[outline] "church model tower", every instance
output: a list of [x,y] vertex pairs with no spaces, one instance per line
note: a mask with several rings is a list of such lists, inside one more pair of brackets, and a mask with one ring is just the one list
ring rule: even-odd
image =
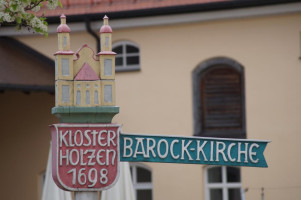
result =
[[61,24],[57,27],[58,41],[58,49],[60,50],[55,53],[55,92],[56,96],[55,105],[57,107],[90,107],[111,106],[115,106],[115,57],[116,53],[112,52],[112,30],[108,23],[108,16],[103,17],[104,23],[100,30],[101,50],[96,56],[93,50],[85,44],[75,53],[70,50],[70,29],[66,23],[66,17],[61,14]]

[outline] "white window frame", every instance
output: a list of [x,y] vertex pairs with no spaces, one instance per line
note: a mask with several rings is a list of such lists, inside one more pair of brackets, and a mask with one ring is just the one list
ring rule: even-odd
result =
[[[140,56],[140,49],[138,45],[132,42],[128,41],[121,41],[117,42],[112,45],[112,49],[113,49],[119,46],[122,46],[122,54],[118,54],[117,53],[116,58],[122,58],[123,62],[123,65],[121,66],[116,66],[116,62],[115,65],[115,71],[139,71],[140,69],[140,65],[141,61]],[[139,64],[131,65],[127,65],[126,60],[126,58],[129,56],[138,56],[139,58]],[[137,53],[127,53],[126,50],[126,45],[134,46],[134,47],[138,48],[139,52]]]
[[151,190],[152,196],[153,198],[153,186],[152,182],[148,182],[140,183],[137,182],[137,167],[139,167],[149,171],[151,175],[151,181],[153,180],[152,173],[152,172],[151,168],[143,164],[139,163],[130,163],[131,172],[132,172],[131,176],[132,178],[133,186],[135,193],[135,199],[138,200],[137,197],[137,190]]
[[[205,200],[210,200],[210,189],[222,189],[222,192],[223,200],[231,200],[229,199],[228,198],[228,189],[240,189],[241,197],[242,200],[243,194],[242,186],[241,182],[234,182],[228,183],[227,180],[227,172],[226,170],[227,166],[209,166],[205,168],[205,174],[204,178],[205,186]],[[221,168],[222,182],[218,183],[208,183],[208,169],[214,168],[217,167]],[[239,167],[230,166],[228,167],[232,167],[240,169]]]

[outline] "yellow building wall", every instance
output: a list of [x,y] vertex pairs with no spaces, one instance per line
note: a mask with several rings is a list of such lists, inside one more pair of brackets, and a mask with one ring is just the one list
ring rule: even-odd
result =
[[[101,40],[101,47],[102,51],[112,51],[112,33],[102,33],[100,38]],[[106,39],[107,38],[109,39]]]
[[57,37],[58,39],[58,49],[62,51],[66,51],[70,50],[70,40],[69,33],[59,33]]
[[[113,80],[101,80],[101,105],[104,106],[115,106],[116,104],[116,98],[115,93],[116,95],[115,86],[115,81]],[[106,90],[105,86],[111,86],[111,90],[107,91]],[[108,95],[108,99],[105,97]],[[110,92],[107,94],[108,93],[105,92]]]
[[[101,79],[111,80],[115,79],[115,55],[100,55],[99,59],[100,65],[100,75]],[[112,60],[112,74],[110,75],[106,75],[105,72],[104,63],[106,59],[108,59]]]
[[[56,55],[56,65],[57,67],[56,72],[57,70],[55,80],[73,80],[74,76],[73,63],[73,56],[71,55]],[[62,61],[64,58],[67,62],[68,60],[68,67],[69,71],[68,75],[63,75],[63,70],[62,72],[63,65]]]
[[[95,56],[97,53],[93,48],[94,45],[92,43],[91,47],[83,47],[79,53],[74,61],[74,78],[86,62],[87,63],[88,63],[94,71],[98,77],[99,75],[100,77],[100,65],[98,59],[97,61]],[[79,49],[75,49],[76,52]],[[81,49],[81,46],[80,47]]]
[[[252,200],[261,198],[261,187],[265,188],[265,200],[293,200],[301,198],[301,147],[300,143],[301,137],[301,95],[300,91],[301,81],[300,40],[301,22],[301,14],[222,20],[198,23],[114,30],[113,41],[127,40],[138,44],[140,48],[140,54],[141,72],[116,73],[116,105],[120,106],[120,113],[112,121],[123,124],[123,132],[132,133],[165,134],[187,136],[193,136],[192,72],[200,63],[210,58],[221,56],[227,57],[235,60],[245,67],[245,76],[246,118],[247,134],[248,139],[256,139],[273,140],[268,146],[265,155],[269,168],[265,169],[257,168],[242,168],[242,180],[243,188],[248,188],[246,199]],[[188,198],[194,200],[204,200],[204,165],[193,165],[145,163],[152,168],[154,189],[154,200],[163,200],[167,199],[180,200]],[[47,38],[20,37],[19,40],[48,56],[52,58],[52,54],[57,51],[56,36],[51,35]],[[95,41],[88,33],[71,33],[71,47],[74,51],[81,46],[83,41],[93,48]],[[42,43],[49,48],[39,49]],[[46,166],[46,156],[44,162]]]
[[58,123],[56,117],[52,116],[50,111],[53,106],[54,108],[54,95],[47,93],[36,93],[24,94],[23,92],[7,91],[0,94],[1,123],[0,128],[1,137],[0,144],[0,156],[1,160],[0,173],[1,180],[0,184],[1,192],[1,199],[10,200],[22,199],[27,200],[40,200],[41,190],[41,174],[45,172],[50,145],[51,136],[49,128],[49,124]]
[[[101,106],[101,97],[100,99],[101,89],[100,80],[96,81],[74,81],[74,106],[87,107],[97,106]],[[80,99],[81,104],[79,105],[77,105],[77,91],[80,91],[80,93],[81,101]],[[90,95],[90,103],[88,104],[86,104],[86,92],[89,91]],[[98,104],[95,104],[95,91],[97,91],[97,94]]]
[[[73,106],[74,104],[74,90],[73,85],[74,87],[74,82],[72,81],[58,80],[55,82],[56,86],[56,106]],[[67,87],[65,89],[65,91],[63,91],[63,87]],[[68,91],[70,92],[67,92]]]

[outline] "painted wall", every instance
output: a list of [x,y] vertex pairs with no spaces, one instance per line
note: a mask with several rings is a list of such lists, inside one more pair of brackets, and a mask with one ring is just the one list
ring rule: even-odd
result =
[[[113,122],[123,123],[123,132],[180,135],[193,136],[192,73],[193,69],[207,59],[220,56],[228,57],[237,61],[245,68],[246,115],[247,136],[250,139],[257,139],[272,140],[265,153],[269,169],[251,168],[242,168],[242,175],[243,188],[248,188],[246,199],[260,199],[261,187],[265,187],[265,200],[293,200],[301,198],[301,159],[300,155],[301,123],[301,95],[300,91],[301,81],[301,63],[299,59],[300,49],[301,14],[238,19],[154,27],[113,30],[113,42],[128,40],[138,44],[140,49],[141,72],[125,72],[116,74],[116,103],[120,108],[120,113]],[[187,198],[194,199],[204,199],[204,165],[146,164],[153,169],[154,200],[174,199],[178,200]],[[19,40],[52,58],[57,49],[57,37],[52,35],[47,38],[39,37],[20,37]],[[94,39],[86,33],[71,33],[71,48],[74,52],[81,47],[83,41],[94,49],[96,45]],[[35,157],[42,161],[46,164],[46,157]],[[41,169],[37,167],[35,171],[37,175]],[[42,112],[51,112],[49,107]],[[29,193],[34,192],[35,188],[31,187]],[[43,138],[44,145],[48,145],[45,138]],[[46,48],[40,48],[42,43]],[[44,152],[48,149],[43,146]]]
[[41,174],[45,172],[49,149],[51,136],[49,128],[49,125],[57,122],[56,118],[52,116],[50,110],[54,105],[54,95],[46,93],[35,93],[25,94],[21,92],[11,91],[7,91],[0,94],[0,100],[1,122],[0,131],[1,135],[0,146],[0,159],[1,157],[0,173],[1,181],[0,186],[2,199],[10,200],[21,199],[31,200],[40,199],[41,191],[40,182],[41,184]]

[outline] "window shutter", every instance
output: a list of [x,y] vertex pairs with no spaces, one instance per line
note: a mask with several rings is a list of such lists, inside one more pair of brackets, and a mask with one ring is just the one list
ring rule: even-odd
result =
[[223,131],[233,131],[235,132],[243,130],[243,107],[242,109],[243,102],[242,79],[240,72],[239,72],[234,69],[224,65],[219,65],[210,68],[204,75],[201,80],[201,88],[202,124],[202,131],[209,133],[208,136],[210,135],[210,132]]

